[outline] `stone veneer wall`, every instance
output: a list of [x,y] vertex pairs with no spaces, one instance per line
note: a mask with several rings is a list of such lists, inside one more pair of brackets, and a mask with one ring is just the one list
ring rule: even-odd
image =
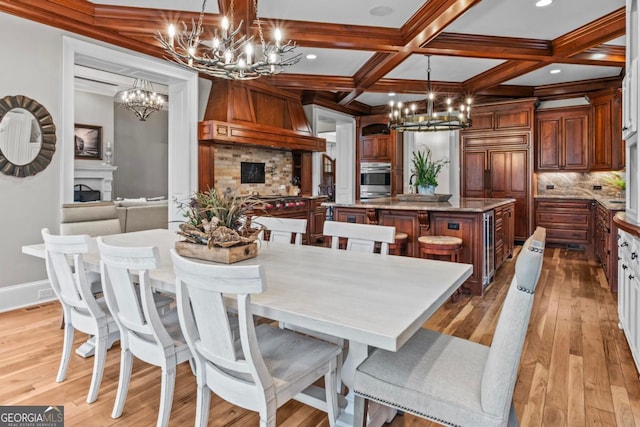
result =
[[[619,172],[609,172],[573,173],[537,173],[537,196],[557,196],[580,197],[590,198],[597,197],[624,198],[624,194],[616,187],[607,182],[620,173],[624,178],[624,171]],[[598,185],[602,186],[602,190],[594,190],[593,185]],[[547,185],[553,185],[554,189],[547,189]]]
[[[215,145],[215,164],[214,171],[215,187],[219,192],[229,188],[236,194],[241,195],[251,194],[256,192],[262,195],[272,195],[277,194],[286,195],[291,184],[292,174],[292,155],[291,151],[273,150],[253,147],[229,145]],[[265,184],[240,184],[240,169],[242,161],[247,162],[260,162],[265,163]]]

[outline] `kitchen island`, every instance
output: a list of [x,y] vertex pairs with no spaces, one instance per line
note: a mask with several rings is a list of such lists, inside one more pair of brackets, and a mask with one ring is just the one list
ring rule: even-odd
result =
[[407,233],[408,241],[406,252],[407,256],[419,257],[418,237],[430,235],[442,235],[460,237],[463,241],[463,251],[459,261],[473,265],[474,269],[472,276],[462,286],[473,295],[482,295],[485,286],[491,282],[494,272],[513,253],[514,219],[515,200],[510,198],[500,199],[476,198],[457,198],[444,202],[429,202],[420,200],[419,196],[406,195],[399,197],[382,198],[348,203],[330,203],[334,211],[333,218],[337,221],[394,226],[397,232]]

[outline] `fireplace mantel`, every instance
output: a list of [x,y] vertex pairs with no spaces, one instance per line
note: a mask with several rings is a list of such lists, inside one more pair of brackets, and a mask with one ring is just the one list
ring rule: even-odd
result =
[[101,192],[101,200],[106,201],[112,200],[112,193],[113,173],[117,170],[117,166],[102,164],[91,161],[76,161],[74,168],[74,185],[83,184]]

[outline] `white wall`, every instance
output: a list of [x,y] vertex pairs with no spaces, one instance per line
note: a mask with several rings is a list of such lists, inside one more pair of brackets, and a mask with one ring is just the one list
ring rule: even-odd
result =
[[[42,242],[40,231],[44,226],[57,233],[59,219],[60,155],[56,151],[51,162],[45,170],[32,177],[18,178],[0,174],[0,288],[39,280],[46,277],[43,260],[21,254],[21,245]],[[0,97],[11,95],[25,95],[39,102],[49,111],[56,126],[57,146],[64,143],[60,137],[61,113],[61,59],[62,31],[0,12],[0,26],[3,34],[17,37],[0,37],[0,56],[3,60],[0,69]]]
[[114,174],[114,197],[130,198],[168,196],[168,111],[162,110],[154,113],[145,121],[139,121],[133,113],[112,102],[112,113],[115,106],[115,136],[113,164],[118,167]]
[[443,167],[438,177],[438,185],[436,189],[436,193],[443,194],[452,194],[454,198],[458,198],[460,193],[459,174],[459,131],[440,131],[438,132],[405,132],[403,137],[405,152],[405,192],[409,191],[408,184],[413,166],[411,161],[413,151],[424,151],[428,148],[430,149],[434,160],[445,159],[449,160],[449,163]]

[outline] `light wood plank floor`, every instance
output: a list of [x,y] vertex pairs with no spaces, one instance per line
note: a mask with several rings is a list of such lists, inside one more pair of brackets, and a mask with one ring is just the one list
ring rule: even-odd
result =
[[[587,260],[582,252],[547,248],[542,276],[539,283],[514,397],[521,426],[580,426],[584,425],[625,426],[640,425],[640,381],[624,336],[617,326],[616,295],[609,292],[603,272],[593,260]],[[160,369],[135,360],[132,381],[123,416],[115,421],[110,417],[117,386],[119,367],[119,348],[117,344],[108,354],[104,377],[98,401],[90,405],[85,402],[89,384],[93,360],[72,355],[66,381],[59,384],[55,382],[62,344],[62,332],[59,328],[59,307],[57,302],[0,314],[0,405],[64,405],[66,426],[152,426],[156,423],[160,389]],[[503,267],[483,298],[464,296],[456,303],[448,303],[426,323],[427,327],[490,345],[498,315],[513,273],[514,261],[509,261]],[[192,425],[195,417],[195,382],[188,365],[179,366],[170,425],[175,426]],[[259,424],[256,414],[230,405],[213,395],[209,426],[253,426]],[[297,402],[291,402],[278,410],[278,426],[329,426],[324,414]],[[408,415],[396,417],[390,425],[394,427],[427,426],[433,424]],[[78,345],[87,337],[78,333],[75,340]]]

